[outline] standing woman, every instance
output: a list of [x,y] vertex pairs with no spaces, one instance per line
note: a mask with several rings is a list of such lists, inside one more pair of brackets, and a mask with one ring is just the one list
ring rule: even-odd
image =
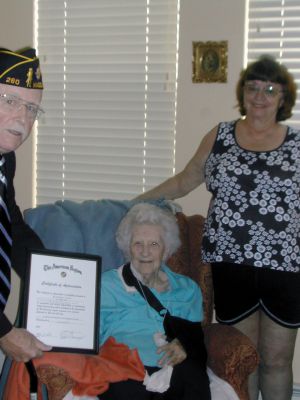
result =
[[300,324],[300,132],[281,123],[291,116],[296,97],[296,85],[292,76],[285,67],[269,56],[263,56],[242,71],[237,86],[237,99],[242,118],[236,121],[220,123],[205,136],[195,154],[183,171],[138,198],[141,199],[163,197],[170,199],[183,197],[205,181],[207,188],[212,194],[203,240],[203,260],[212,264],[215,298],[216,319],[221,323],[233,325],[250,337],[257,346],[260,356],[260,366],[250,379],[250,399],[256,400],[260,391],[264,400],[291,400],[293,383],[292,365],[297,329]]

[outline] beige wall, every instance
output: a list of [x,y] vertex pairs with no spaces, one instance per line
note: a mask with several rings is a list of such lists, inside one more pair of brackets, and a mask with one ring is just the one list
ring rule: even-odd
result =
[[[178,113],[176,147],[176,171],[180,171],[195,151],[203,135],[220,121],[233,119],[238,116],[235,106],[235,85],[239,72],[243,65],[244,25],[245,19],[245,0],[210,0],[205,2],[197,0],[181,0],[180,38],[179,49]],[[192,74],[192,41],[227,40],[229,45],[228,64],[228,83],[193,84],[191,80]],[[1,10],[0,37],[7,38],[0,45],[14,49],[33,43],[32,0],[11,0],[5,4],[5,11]],[[19,206],[23,209],[32,206],[32,142],[28,141],[17,153],[17,171],[15,184]],[[187,214],[200,213],[205,214],[208,206],[209,196],[203,186],[179,201]],[[295,382],[300,383],[300,338],[298,337],[294,366]],[[14,21],[21,21],[20,23],[14,25]],[[17,305],[13,304],[12,309],[16,309]]]
[[[178,94],[178,108],[176,150],[176,170],[180,171],[196,150],[203,135],[215,126],[218,122],[237,118],[238,114],[235,105],[235,86],[238,75],[243,65],[243,55],[245,8],[244,1],[236,0],[229,0],[225,1],[215,0],[206,1],[207,6],[203,6],[204,2],[196,0],[182,1],[180,23]],[[220,41],[228,40],[228,83],[192,83],[192,41]],[[206,213],[209,196],[203,186],[179,201],[188,213]]]
[[[0,36],[2,39],[0,46],[15,50],[27,46],[33,46],[33,34],[34,30],[33,23],[33,0],[11,0],[6,2],[5,1],[5,6],[2,10],[0,18]],[[15,180],[15,184],[19,206],[23,209],[30,207],[32,204],[32,173],[33,169],[32,154],[32,135],[21,148],[17,150],[17,172]]]

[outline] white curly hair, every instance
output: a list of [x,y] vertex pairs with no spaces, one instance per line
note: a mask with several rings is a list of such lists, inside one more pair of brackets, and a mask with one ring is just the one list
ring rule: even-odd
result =
[[176,218],[171,212],[162,208],[149,203],[142,202],[135,205],[130,209],[121,221],[116,232],[116,240],[119,248],[123,253],[127,261],[130,261],[130,245],[132,237],[133,227],[137,225],[157,225],[161,227],[163,232],[163,240],[165,247],[165,251],[163,255],[163,261],[166,261],[179,247],[181,243],[179,235],[179,230]]

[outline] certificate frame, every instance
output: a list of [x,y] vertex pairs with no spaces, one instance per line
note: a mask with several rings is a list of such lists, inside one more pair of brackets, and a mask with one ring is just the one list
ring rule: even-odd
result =
[[21,316],[22,326],[43,342],[52,346],[52,351],[74,353],[97,354],[99,350],[100,295],[101,289],[101,257],[96,255],[77,253],[73,252],[41,249],[28,249],[27,270],[24,283],[23,296],[23,302],[21,310]]
[[223,83],[227,82],[228,42],[226,41],[215,42],[213,41],[208,41],[206,42],[193,42],[193,67],[192,82],[195,83],[212,83],[216,82]]

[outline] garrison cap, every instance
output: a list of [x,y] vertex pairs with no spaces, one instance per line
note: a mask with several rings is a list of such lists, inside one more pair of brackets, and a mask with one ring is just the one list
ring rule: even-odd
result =
[[27,47],[15,52],[4,48],[0,48],[0,83],[20,87],[31,89],[43,89],[42,75],[41,74],[39,60],[36,56],[36,52],[34,48]]

